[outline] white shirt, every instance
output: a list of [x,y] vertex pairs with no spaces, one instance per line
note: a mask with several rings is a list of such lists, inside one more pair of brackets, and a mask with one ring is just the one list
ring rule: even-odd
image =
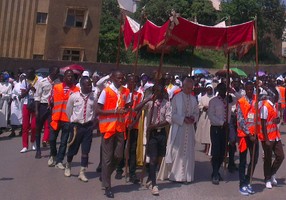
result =
[[[261,119],[267,120],[268,116],[268,110],[266,106],[262,105],[260,111],[260,115]],[[266,101],[269,103],[272,107],[273,105],[273,109],[276,110],[276,108],[274,104],[269,100]],[[281,139],[277,137],[275,140],[275,141],[279,141]],[[259,102],[260,106],[263,102],[261,101]],[[278,115],[279,117],[279,112]]]
[[[208,114],[210,121],[211,125],[216,126],[222,126],[226,120],[225,112],[225,105],[221,99],[217,96],[215,96],[210,100],[208,110]],[[235,104],[237,99],[234,96],[233,98],[233,102],[228,104],[228,123],[230,122],[231,114],[231,106]],[[225,101],[226,103],[226,100]]]
[[[67,104],[66,113],[68,116],[70,120],[70,122],[73,122],[83,124],[89,122],[93,120],[95,116],[96,97],[94,93],[92,91],[89,95],[85,94],[82,94],[81,92],[78,92],[71,94],[68,100]],[[86,103],[85,101],[84,97],[85,99],[86,97]]]
[[[27,90],[30,84],[28,80],[26,79],[24,79],[21,83],[20,89],[23,90]],[[28,98],[29,98],[33,99],[34,97],[34,92],[31,90],[30,89],[28,96],[27,94],[24,98],[23,104],[27,104],[28,102]],[[33,85],[34,88],[35,86],[35,90],[37,88],[39,83],[42,78],[40,77],[38,77],[38,79]]]
[[[260,115],[261,119],[263,119],[267,120],[268,116],[268,110],[266,106],[261,104],[264,102],[259,102],[260,106],[258,107],[261,107],[260,111]],[[273,106],[273,107],[276,111],[275,105],[269,100],[267,100],[268,103],[272,106]]]
[[37,85],[36,91],[34,95],[34,97],[35,101],[39,101],[41,103],[48,103],[49,99],[51,95],[51,93],[53,86],[53,81],[48,77],[45,78],[41,80],[37,82],[40,82]]

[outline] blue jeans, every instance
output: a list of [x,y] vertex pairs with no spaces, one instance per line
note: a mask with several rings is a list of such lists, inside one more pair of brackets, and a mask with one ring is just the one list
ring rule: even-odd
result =
[[[69,137],[70,123],[68,122],[64,122],[60,121],[59,123],[59,127],[56,131],[52,128],[51,127],[50,134],[50,156],[56,156],[56,163],[63,162],[64,157],[66,152],[67,146],[67,142]],[[61,131],[60,145],[57,153],[56,142],[60,129],[62,132]]]

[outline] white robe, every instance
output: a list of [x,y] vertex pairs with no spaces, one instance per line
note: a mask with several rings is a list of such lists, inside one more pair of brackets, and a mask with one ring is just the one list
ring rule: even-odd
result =
[[[205,144],[209,144],[211,143],[210,134],[210,127],[211,125],[208,116],[207,112],[202,112],[198,122],[197,124],[196,135],[196,140],[198,143]],[[207,94],[203,96],[202,96],[200,100],[199,101],[199,107],[202,111],[203,107],[208,107],[209,102],[213,95],[209,96]]]
[[10,121],[11,125],[15,125],[18,126],[22,124],[22,107],[23,103],[21,99],[20,101],[18,97],[21,93],[21,92],[20,88],[21,84],[20,82],[15,82],[14,87],[12,91],[12,95],[11,112]]
[[7,127],[8,117],[9,109],[8,111],[9,105],[8,107],[10,99],[12,90],[12,85],[9,83],[2,83],[4,82],[0,83],[0,92],[2,95],[2,97],[0,97],[0,127]]
[[199,116],[199,110],[197,101],[195,97],[190,94],[188,100],[187,95],[182,92],[174,97],[172,101],[172,122],[170,132],[168,139],[166,156],[163,160],[161,166],[158,176],[158,179],[163,180],[168,178],[169,180],[181,182],[190,182],[194,180],[195,158],[195,130],[193,124],[188,124],[184,123],[185,116],[194,116],[196,122]]

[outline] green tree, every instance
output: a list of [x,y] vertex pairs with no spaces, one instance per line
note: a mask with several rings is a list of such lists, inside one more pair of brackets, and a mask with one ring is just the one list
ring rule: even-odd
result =
[[138,17],[142,7],[145,7],[145,12],[148,19],[153,22],[157,25],[161,25],[165,23],[168,19],[171,13],[172,8],[173,9],[183,17],[187,18],[189,17],[191,2],[188,0],[141,0],[139,6],[139,8],[136,15]]
[[190,11],[191,16],[189,16],[193,19],[196,18],[198,23],[211,26],[216,24],[217,20],[217,12],[213,6],[211,1],[207,0],[205,1],[197,0],[193,0]]
[[[278,55],[274,55],[275,45],[277,42],[281,41],[282,34],[285,26],[285,5],[281,4],[280,0],[226,0],[221,3],[221,16],[230,16],[231,24],[236,24],[243,23],[247,21],[253,20],[255,16],[257,16],[258,30],[259,56],[260,60],[267,62],[279,62]],[[244,57],[247,59],[253,59],[255,51],[253,49],[248,56]]]

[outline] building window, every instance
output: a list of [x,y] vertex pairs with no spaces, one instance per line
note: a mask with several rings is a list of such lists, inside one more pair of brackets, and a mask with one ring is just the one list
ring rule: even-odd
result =
[[283,48],[283,52],[282,56],[286,56],[286,48]]
[[43,60],[43,57],[45,56],[38,54],[33,54],[33,60]]
[[73,61],[83,61],[83,56],[84,52],[83,50],[75,49],[63,49],[62,60]]
[[47,13],[37,12],[37,16],[36,23],[39,24],[47,24],[47,18],[48,14]]
[[80,9],[72,8],[68,8],[67,11],[65,23],[66,28],[67,27],[74,27],[81,28],[85,29],[87,27],[88,15],[88,10],[86,9]]

